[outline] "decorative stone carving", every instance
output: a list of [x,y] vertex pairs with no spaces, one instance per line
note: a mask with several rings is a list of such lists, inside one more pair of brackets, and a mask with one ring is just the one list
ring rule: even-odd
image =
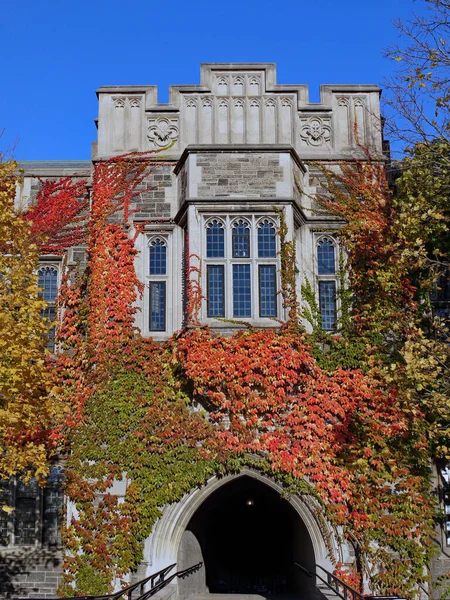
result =
[[211,108],[213,103],[212,98],[207,97],[203,97],[201,101],[202,101],[202,106],[206,108]]
[[139,108],[141,104],[141,99],[139,98],[130,98],[129,103],[131,108]]
[[220,108],[227,108],[228,106],[228,100],[224,99],[223,99],[219,101],[218,106]]
[[250,78],[249,83],[250,87],[259,89],[260,82],[260,78],[255,76],[254,76]]
[[117,108],[124,108],[125,106],[125,98],[113,98],[114,107]]
[[346,107],[349,106],[349,98],[347,97],[337,97],[337,102],[338,106],[342,106]]
[[258,99],[254,99],[250,101],[250,107],[260,107],[260,101]]
[[292,105],[292,101],[290,98],[286,98],[286,97],[281,99],[281,106],[284,107],[291,107]]
[[356,97],[355,99],[354,97],[354,106],[357,107],[364,107],[365,105],[364,99],[360,97]]
[[221,95],[227,95],[228,93],[228,79],[225,77],[219,77],[218,80],[217,85],[218,93]]
[[244,101],[241,99],[239,99],[234,102],[234,106],[239,108],[243,108],[244,106]]
[[273,98],[268,98],[270,99],[266,100],[265,105],[268,107],[276,107],[276,100]]
[[326,120],[319,117],[311,117],[307,119],[302,119],[302,127],[300,133],[301,138],[309,145],[315,147],[320,146],[331,140],[331,128],[329,119]]
[[194,108],[197,106],[197,102],[196,99],[192,98],[187,98],[186,101],[186,106],[189,108]]
[[161,148],[167,146],[172,143],[177,141],[179,136],[178,120],[173,118],[160,117],[158,118],[152,118],[148,120],[147,137],[150,143],[157,147]]

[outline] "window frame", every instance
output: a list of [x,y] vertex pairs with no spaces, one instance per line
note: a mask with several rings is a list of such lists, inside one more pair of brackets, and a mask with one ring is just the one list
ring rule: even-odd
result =
[[[166,332],[167,328],[167,281],[163,280],[151,280],[148,282],[149,294],[149,311],[148,328],[150,332],[155,333],[161,333]],[[162,317],[163,324],[163,328],[152,328],[152,310],[153,290],[158,287],[163,290],[164,297],[163,299],[164,303],[163,310],[163,319]]]
[[[208,318],[214,319],[221,318],[225,318],[226,310],[225,278],[225,265],[221,264],[220,265],[214,264],[207,264],[206,269],[206,279],[207,283],[206,290],[207,314]],[[222,313],[224,314],[211,315],[210,304],[210,274],[212,269],[218,269],[221,271],[222,289]]]
[[[142,263],[143,273],[144,289],[143,304],[144,302],[143,314],[142,331],[144,335],[150,336],[155,339],[166,339],[171,333],[171,324],[169,311],[172,306],[172,302],[173,294],[172,289],[173,257],[172,242],[173,238],[171,230],[159,230],[148,230],[144,231],[144,242],[142,246],[143,259]],[[164,283],[165,293],[164,320],[164,329],[151,329],[151,316],[152,284],[160,284]],[[166,267],[166,273],[150,274],[150,257],[152,244],[157,241],[162,242],[166,249],[166,255],[165,259]]]
[[[340,307],[338,294],[339,288],[339,280],[338,276],[339,262],[339,246],[335,237],[333,237],[333,232],[321,232],[320,234],[316,234],[314,238],[314,259],[316,279],[316,292],[318,300],[318,306],[321,318],[321,327],[324,331],[333,332],[337,330],[338,319]],[[321,283],[334,283],[334,326],[331,328],[325,328],[323,325],[323,317],[321,305],[322,299]],[[331,244],[334,249],[334,273],[319,273],[319,247],[325,240],[331,243]]]
[[[238,212],[234,213],[220,214],[209,212],[202,213],[201,255],[206,274],[205,298],[202,307],[201,317],[204,322],[213,327],[221,326],[219,319],[236,320],[263,327],[274,326],[274,320],[279,320],[283,310],[281,297],[280,262],[279,219],[275,213],[261,212],[255,212],[249,213]],[[241,265],[250,264],[250,316],[244,317],[237,316],[234,312],[233,265]],[[209,302],[209,283],[208,266],[222,266],[224,273],[224,317],[210,317]],[[260,266],[273,266],[275,270],[275,299],[276,315],[268,317],[261,316]],[[224,257],[207,257],[207,234],[208,224],[214,221],[221,223],[224,229]],[[275,237],[275,255],[271,257],[259,257],[258,250],[258,237],[259,225],[267,221],[273,225]],[[249,227],[249,257],[234,256],[233,231],[233,226],[241,220],[247,223]]]
[[[45,288],[40,288],[39,283],[40,271],[44,269],[50,269],[56,272],[56,292],[54,301],[47,301],[41,293],[39,294],[42,299],[44,299],[47,305],[41,312],[41,317],[45,317],[55,324],[49,329],[47,336],[48,341],[47,344],[47,349],[53,354],[57,351],[56,336],[55,338],[56,330],[56,325],[58,317],[57,312],[57,302],[61,281],[61,263],[54,262],[54,260],[50,261],[40,260],[38,266],[36,273],[38,278],[38,288],[45,290]],[[54,318],[52,321],[45,313],[49,310],[54,310]]]
[[63,465],[59,464],[55,464],[51,466],[51,471],[58,470],[59,476],[54,489],[58,489],[60,499],[55,522],[57,535],[55,541],[49,542],[46,538],[46,492],[51,493],[52,488],[48,487],[41,487],[36,484],[34,495],[30,496],[34,501],[34,531],[32,543],[18,543],[16,530],[23,524],[20,520],[20,514],[17,510],[18,490],[20,480],[16,477],[12,477],[9,481],[3,482],[4,487],[7,491],[4,497],[8,497],[9,504],[15,509],[10,513],[6,513],[2,514],[2,519],[5,525],[6,535],[5,544],[0,536],[0,552],[5,549],[12,548],[23,548],[42,547],[53,548],[62,546],[60,534],[60,527],[63,521],[64,503],[63,484],[64,472]]

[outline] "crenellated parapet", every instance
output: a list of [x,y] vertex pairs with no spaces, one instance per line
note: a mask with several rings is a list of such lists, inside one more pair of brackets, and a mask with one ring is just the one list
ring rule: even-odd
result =
[[171,86],[169,104],[157,104],[157,86],[130,86],[102,87],[97,92],[99,100],[98,140],[94,158],[103,158],[129,151],[157,150],[169,147],[164,156],[179,157],[188,145],[196,144],[215,145],[229,144],[243,145],[280,144],[293,146],[302,159],[316,159],[333,160],[361,156],[360,145],[367,146],[374,155],[382,154],[382,141],[379,99],[381,90],[375,85],[322,85],[320,103],[309,103],[307,85],[280,85],[276,83],[275,64],[258,63],[202,64],[200,85]]

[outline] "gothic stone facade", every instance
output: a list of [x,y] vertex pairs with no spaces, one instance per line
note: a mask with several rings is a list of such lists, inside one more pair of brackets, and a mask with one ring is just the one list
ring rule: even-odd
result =
[[[89,177],[93,163],[126,152],[157,150],[154,168],[143,184],[135,205],[134,219],[146,222],[144,233],[136,240],[141,251],[135,265],[146,288],[137,322],[143,333],[161,341],[183,326],[183,253],[197,256],[203,272],[202,286],[206,294],[200,314],[201,321],[218,330],[234,327],[218,319],[238,319],[259,327],[273,327],[285,317],[279,294],[278,209],[285,210],[289,239],[295,241],[298,270],[298,293],[305,277],[314,283],[319,299],[324,328],[333,329],[335,323],[338,246],[333,234],[342,224],[333,217],[316,211],[311,199],[320,186],[320,170],[314,166],[315,162],[335,163],[364,157],[357,141],[383,160],[379,88],[373,85],[321,85],[319,103],[309,103],[307,85],[277,85],[275,64],[202,64],[200,85],[172,86],[169,104],[158,104],[156,86],[119,86],[99,88],[98,140],[93,144],[92,162],[24,162],[24,181],[16,196],[21,207],[32,201],[40,177]],[[48,498],[39,490],[23,490],[14,482],[6,492],[12,495],[17,511],[2,521],[4,550],[0,551],[0,563],[3,567],[3,594],[39,597],[54,595],[60,572],[58,551],[44,542],[50,539],[45,532],[54,523]],[[145,546],[145,558],[139,575],[156,571],[172,562],[189,563],[201,552],[185,528],[195,511],[208,496],[225,482],[212,480],[202,491],[197,490],[176,505],[167,508]],[[329,566],[324,539],[312,507],[297,497],[291,501],[303,524],[298,536],[306,538],[316,563]],[[39,275],[51,310],[61,274],[59,258],[44,255]],[[85,261],[83,248],[71,248],[68,262]],[[335,549],[343,563],[351,559],[350,550],[337,544]],[[123,495],[125,482],[117,482],[116,494]],[[270,487],[276,487],[273,482],[264,481]],[[193,586],[201,586],[201,577]]]

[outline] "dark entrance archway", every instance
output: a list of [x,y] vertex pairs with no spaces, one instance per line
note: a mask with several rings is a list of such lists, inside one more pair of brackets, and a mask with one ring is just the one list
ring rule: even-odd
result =
[[252,477],[242,476],[222,486],[205,500],[192,517],[183,536],[179,554],[179,563],[192,563],[202,560],[205,566],[205,591],[216,593],[260,594],[265,596],[296,595],[305,596],[305,581],[294,569],[295,560],[314,572],[315,559],[312,543],[304,523],[289,502],[268,486]]

